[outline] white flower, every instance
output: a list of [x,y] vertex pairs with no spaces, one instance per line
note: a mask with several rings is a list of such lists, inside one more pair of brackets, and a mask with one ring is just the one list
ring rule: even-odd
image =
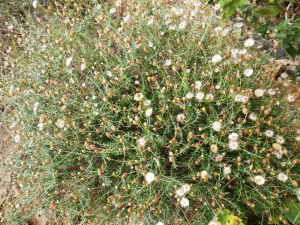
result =
[[185,208],[189,206],[189,200],[188,199],[183,197],[180,202],[181,207]]
[[181,197],[185,195],[185,190],[184,192],[183,188],[178,188],[180,189],[177,189],[175,193],[176,195],[176,197]]
[[285,139],[281,136],[277,136],[276,138],[276,142],[279,144],[284,144],[285,143]]
[[225,166],[223,169],[224,176],[225,175],[232,173],[231,172],[231,166]]
[[263,185],[265,182],[265,178],[263,176],[259,175],[258,175],[254,177],[254,182],[258,185]]
[[178,29],[179,27],[179,30],[182,30],[186,27],[187,23],[186,21],[182,21],[179,25]]
[[280,74],[280,77],[283,79],[285,79],[289,77],[289,74],[284,72],[285,73]]
[[300,141],[300,136],[296,136],[295,139],[296,141]]
[[65,124],[64,120],[63,119],[59,119],[56,121],[56,125],[60,128],[63,128]]
[[220,225],[222,224],[218,221],[216,220],[212,220],[207,224],[210,225]]
[[203,99],[205,95],[203,92],[197,92],[196,95],[196,100],[200,102],[204,100]]
[[159,222],[155,225],[164,225],[164,223],[163,222]]
[[37,8],[37,4],[38,4],[37,0],[34,0],[32,4],[34,8]]
[[246,47],[250,47],[254,46],[255,41],[252,39],[248,39],[244,42],[244,46]]
[[239,149],[239,143],[236,141],[229,141],[228,145],[229,149],[234,150],[235,150]]
[[146,117],[150,117],[152,115],[153,109],[152,108],[148,108],[145,113]]
[[216,56],[215,54],[212,58],[212,63],[214,63],[214,64],[219,62],[223,59],[222,58],[218,53]]
[[283,173],[279,173],[277,176],[277,178],[279,181],[286,182],[288,178],[288,176],[287,175]]
[[44,127],[44,123],[40,123],[36,126],[39,128],[39,131],[43,131]]
[[112,72],[111,71],[107,71],[106,74],[108,77],[112,77]]
[[224,37],[228,35],[229,31],[229,29],[224,29],[221,33],[222,36]]
[[248,103],[249,101],[249,96],[245,95],[243,95],[241,100],[243,104],[244,103]]
[[122,4],[122,0],[118,0],[115,2],[115,6],[118,7]]
[[221,129],[221,123],[219,121],[215,121],[212,125],[212,129],[215,131],[219,132]]
[[146,183],[150,183],[149,184],[155,180],[155,174],[152,172],[148,172],[145,177],[145,180],[148,182]]
[[84,63],[81,64],[81,69],[82,71],[86,69],[86,64]]
[[219,26],[215,28],[214,31],[218,34],[222,31],[222,27]]
[[139,101],[141,101],[143,98],[145,96],[141,93],[136,93],[134,96],[134,100]]
[[244,72],[244,74],[246,77],[250,77],[253,73],[253,69],[249,68],[250,69],[246,69]]
[[146,100],[143,102],[144,106],[149,106],[151,104],[151,100],[147,100],[149,99]]
[[18,133],[16,136],[15,134],[14,140],[16,143],[20,142],[20,135]]
[[202,82],[200,81],[195,81],[195,87],[196,89],[200,89],[202,86]]
[[249,114],[249,119],[253,121],[256,121],[257,119],[257,114],[252,112],[252,113]]
[[66,66],[68,67],[71,63],[72,61],[72,57],[69,57],[66,62]]
[[185,192],[183,193],[188,193],[190,190],[191,189],[189,184],[185,184],[180,188]]
[[172,63],[173,62],[169,59],[168,58],[165,62],[165,63],[166,66],[170,66]]
[[281,150],[276,150],[278,151],[274,151],[271,153],[277,157],[275,158],[281,159],[283,154],[283,151]]
[[276,93],[275,89],[271,88],[267,90],[267,93],[272,96],[273,95],[277,94]]
[[214,95],[212,93],[208,93],[205,98],[206,100],[210,101],[214,99]]
[[237,141],[239,139],[239,135],[236,133],[231,133],[230,135],[229,133],[228,139],[232,141]]
[[116,12],[116,8],[112,8],[109,10],[109,14],[114,14]]
[[154,22],[154,17],[152,17],[148,20],[147,25],[152,25]]
[[185,98],[189,100],[192,99],[194,96],[194,94],[190,92],[188,92],[185,97],[187,97]]
[[232,48],[231,53],[233,57],[238,55],[239,51],[238,49],[233,49]]
[[265,132],[265,136],[269,137],[273,137],[274,133],[274,131],[270,130],[266,130]]
[[200,175],[202,179],[206,182],[208,181],[209,176],[207,171],[203,170],[204,171],[201,171]]
[[294,102],[295,101],[295,97],[292,95],[288,95],[286,98],[288,102]]
[[185,118],[185,115],[183,114],[178,114],[177,117],[177,121],[179,122],[183,122]]
[[234,96],[234,101],[237,102],[242,102],[242,99],[243,95],[239,94],[238,94]]
[[139,146],[144,147],[145,147],[145,146],[147,142],[145,138],[143,137],[142,137],[138,139],[137,142]]
[[265,91],[262,89],[257,89],[254,91],[254,95],[257,97],[262,97],[263,96]]
[[223,158],[223,155],[219,154],[217,156],[216,154],[215,161],[217,162],[221,162]]

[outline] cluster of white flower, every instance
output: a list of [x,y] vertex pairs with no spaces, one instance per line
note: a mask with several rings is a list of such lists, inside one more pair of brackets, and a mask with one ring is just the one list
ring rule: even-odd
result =
[[240,94],[236,94],[234,97],[234,101],[236,102],[243,103],[248,103],[249,101],[249,96]]
[[229,149],[234,150],[240,149],[239,148],[239,144],[238,139],[239,141],[239,135],[236,133],[231,133],[230,135],[229,133],[228,140],[228,145]]
[[176,190],[175,193],[175,198],[182,197],[188,193],[191,189],[189,184],[186,184],[182,185],[182,187]]

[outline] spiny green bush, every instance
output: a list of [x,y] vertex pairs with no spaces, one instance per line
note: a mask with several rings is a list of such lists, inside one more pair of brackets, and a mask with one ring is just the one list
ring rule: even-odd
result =
[[286,199],[297,199],[299,175],[293,171],[298,167],[300,131],[294,126],[298,121],[293,105],[296,96],[272,87],[271,77],[274,71],[267,66],[267,56],[258,54],[255,49],[256,43],[250,36],[242,36],[238,27],[224,22],[213,7],[200,3],[182,2],[178,5],[157,1],[138,1],[126,2],[118,1],[114,4],[90,5],[85,11],[68,9],[58,5],[50,7],[45,18],[32,18],[24,27],[19,27],[20,35],[18,46],[20,53],[15,52],[14,59],[4,64],[1,88],[5,104],[15,113],[7,116],[19,151],[9,157],[4,163],[14,180],[16,195],[10,211],[6,215],[6,221],[10,224],[19,224],[25,221],[38,209],[50,209],[62,216],[68,216],[72,224],[130,223],[136,225],[135,219],[146,224],[220,224],[223,220],[242,223],[247,221],[246,213],[251,210],[268,217],[270,221],[280,221],[287,224],[284,214]]

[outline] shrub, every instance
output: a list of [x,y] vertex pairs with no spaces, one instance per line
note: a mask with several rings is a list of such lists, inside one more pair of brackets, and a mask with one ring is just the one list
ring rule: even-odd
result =
[[15,129],[14,139],[20,150],[5,162],[15,181],[16,196],[6,220],[12,225],[26,220],[37,209],[50,209],[63,216],[68,216],[73,224],[96,224],[115,221],[133,223],[136,218],[150,224],[161,222],[171,224],[187,223],[192,224],[218,224],[218,220],[247,220],[246,213],[250,210],[285,222],[283,214],[286,198],[295,198],[300,175],[293,172],[299,162],[299,132],[296,128],[297,119],[293,103],[296,97],[291,92],[288,96],[280,90],[272,87],[273,70],[266,66],[267,57],[256,52],[254,39],[244,36],[217,16],[216,9],[204,4],[183,3],[177,6],[158,1],[121,4],[90,5],[85,11],[68,9],[58,6],[48,8],[47,17],[29,20],[25,28],[19,27],[21,34],[18,45],[23,51],[5,64],[1,91],[4,95],[4,101],[15,113],[6,118]]

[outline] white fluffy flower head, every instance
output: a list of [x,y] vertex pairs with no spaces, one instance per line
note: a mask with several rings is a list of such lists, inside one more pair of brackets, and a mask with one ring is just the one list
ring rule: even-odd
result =
[[150,183],[149,184],[155,180],[155,174],[152,172],[148,172],[145,177],[145,180],[148,182],[146,183]]
[[189,200],[188,199],[183,197],[180,202],[181,207],[185,208],[189,206]]
[[255,42],[254,40],[250,38],[251,39],[247,39],[244,43],[245,48],[246,47],[250,47],[254,46]]
[[257,185],[261,185],[265,184],[265,178],[263,176],[259,175],[258,175],[254,177],[254,181]]
[[213,64],[220,62],[222,59],[221,55],[217,54],[218,55],[214,55],[212,58],[212,63],[215,63]]
[[254,72],[253,69],[249,68],[244,71],[244,74],[246,77],[250,77],[253,73]]
[[153,109],[152,108],[148,108],[145,113],[146,117],[150,117],[152,115]]
[[219,121],[215,121],[212,125],[212,128],[213,130],[218,132],[221,131],[221,123]]
[[143,98],[145,96],[141,93],[136,93],[134,96],[134,100],[139,101],[141,101]]
[[286,182],[288,178],[288,176],[287,175],[283,173],[279,173],[277,176],[277,179],[282,182]]

